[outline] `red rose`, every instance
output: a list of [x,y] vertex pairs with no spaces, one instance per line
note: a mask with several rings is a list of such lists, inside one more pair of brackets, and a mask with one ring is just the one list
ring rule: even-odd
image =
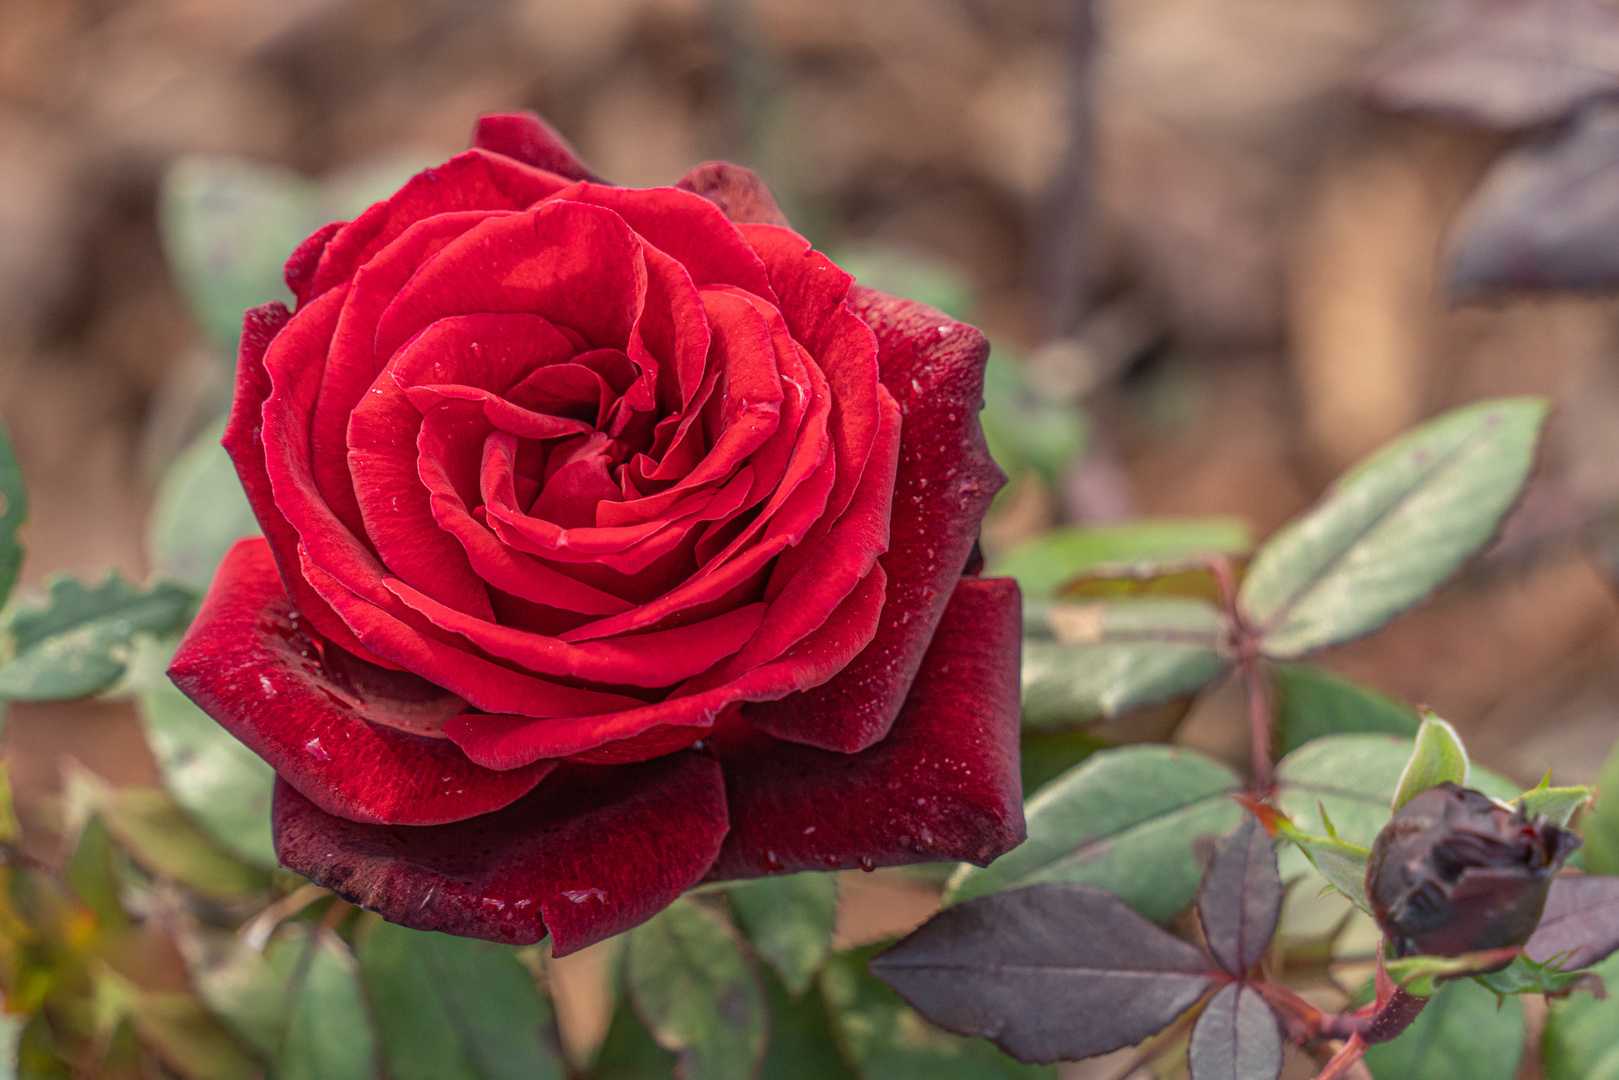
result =
[[860,287],[787,226],[757,178],[728,164],[702,165],[673,188],[631,190],[598,183],[549,126],[530,114],[483,117],[472,150],[416,177],[390,199],[310,237],[286,265],[297,312],[273,303],[247,313],[233,410],[225,440],[266,535],[231,550],[170,670],[177,685],[278,771],[273,821],[279,858],[290,868],[403,925],[520,943],[551,935],[558,955],[636,925],[702,879],[946,859],[986,862],[1023,838],[1017,761],[1019,600],[1014,582],[964,576],[984,509],[1003,478],[987,455],[977,418],[986,345],[981,333],[923,306]]

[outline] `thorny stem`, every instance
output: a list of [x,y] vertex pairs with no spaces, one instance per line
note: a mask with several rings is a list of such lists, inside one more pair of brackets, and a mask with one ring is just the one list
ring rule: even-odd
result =
[[1273,725],[1272,704],[1256,636],[1248,626],[1238,602],[1235,574],[1230,561],[1225,555],[1208,555],[1207,564],[1218,588],[1229,631],[1229,644],[1234,653],[1247,697],[1252,758],[1251,792],[1261,799],[1269,797],[1272,787],[1271,729]]

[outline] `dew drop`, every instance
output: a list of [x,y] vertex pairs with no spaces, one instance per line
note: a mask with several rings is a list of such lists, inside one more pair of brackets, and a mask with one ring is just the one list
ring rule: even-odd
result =
[[828,855],[823,858],[824,863],[830,868],[836,869],[841,867],[842,861],[840,857],[833,855]]
[[310,739],[305,745],[304,748],[307,754],[316,760],[324,762],[332,760],[331,757],[321,745],[319,737]]
[[860,869],[865,872],[870,873],[874,871],[875,867],[874,861],[872,857],[863,855],[859,857],[857,861]]
[[570,901],[576,904],[581,904],[589,900],[605,901],[606,895],[605,891],[592,887],[575,890],[563,890],[562,895]]
[[768,872],[774,873],[782,870],[785,866],[777,854],[772,850],[767,850],[761,858],[761,866]]

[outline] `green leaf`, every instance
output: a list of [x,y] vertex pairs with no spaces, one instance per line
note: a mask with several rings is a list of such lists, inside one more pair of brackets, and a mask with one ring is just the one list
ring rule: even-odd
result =
[[[1550,1003],[1541,1050],[1545,1080],[1619,1080],[1619,995],[1600,1000],[1593,995],[1579,995]],[[1590,969],[1611,985],[1619,987],[1619,954]]]
[[1023,792],[1026,798],[1066,771],[1083,761],[1096,751],[1106,749],[1111,745],[1093,738],[1082,730],[1042,731],[1025,729],[1020,736],[1020,766]]
[[1201,554],[1239,554],[1252,549],[1252,536],[1246,523],[1238,519],[1214,518],[1206,519],[1146,519],[1119,525],[1056,528],[1016,546],[993,562],[987,572],[996,576],[1015,576],[1026,598],[1050,595],[1060,584],[1081,573],[1106,564],[1158,562],[1183,559]]
[[12,614],[8,628],[13,644],[12,656],[0,669],[0,697],[18,700],[50,700],[83,697],[106,689],[123,676],[133,655],[133,638],[137,633],[164,634],[179,629],[191,607],[193,595],[180,585],[160,581],[147,590],[140,590],[112,571],[100,585],[88,589],[72,576],[57,577],[48,584],[49,598],[46,607],[21,609]]
[[327,929],[295,926],[284,929],[266,952],[271,966],[289,985],[290,1017],[271,1071],[276,1080],[374,1080],[377,1065],[375,1042],[360,982],[358,966],[343,941]]
[[670,1080],[678,1062],[677,1056],[661,1047],[640,1023],[627,996],[621,994],[590,1074],[591,1080]]
[[1308,663],[1276,663],[1272,670],[1278,692],[1278,714],[1282,752],[1289,753],[1312,739],[1327,735],[1361,732],[1379,732],[1414,737],[1420,724],[1415,710]]
[[1026,640],[1022,667],[1023,725],[1037,729],[1062,728],[1107,718],[1195,692],[1224,672],[1230,663],[1222,651],[1225,634],[1224,618],[1214,606],[1194,599],[1154,597],[1119,600],[1080,605],[1053,604],[1047,616],[1057,641]]
[[1339,892],[1361,909],[1370,913],[1370,906],[1365,893],[1365,875],[1370,853],[1369,849],[1331,836],[1318,836],[1301,831],[1289,822],[1280,824],[1280,834],[1299,848],[1322,876]]
[[365,934],[357,950],[361,973],[373,1007],[390,1076],[397,1080],[562,1080],[563,1070],[557,1052],[545,1043],[552,1023],[549,1004],[541,997],[533,977],[506,946],[436,933],[423,933],[378,920]]
[[[1444,982],[1465,976],[1501,962],[1501,952],[1511,950],[1492,950],[1451,956],[1443,956],[1422,954],[1390,961],[1386,965],[1387,973],[1394,982],[1414,996],[1431,997]],[[1494,976],[1478,976],[1481,985],[1488,985],[1486,980]],[[1497,993],[1513,993],[1519,990],[1501,990]],[[1515,978],[1509,978],[1505,983],[1514,982]]]
[[1603,765],[1597,781],[1598,796],[1592,809],[1582,817],[1581,830],[1584,841],[1583,853],[1587,867],[1592,873],[1619,874],[1619,742],[1616,742]]
[[291,170],[246,159],[193,154],[172,165],[163,180],[159,206],[161,231],[168,260],[193,313],[217,351],[234,357],[244,310],[273,300],[291,301],[282,276],[284,262],[305,237],[329,221],[351,219],[371,203],[388,196],[416,172],[433,162],[414,155],[380,158],[352,168],[318,185]]
[[[1323,806],[1340,839],[1367,849],[1390,817],[1393,796],[1412,753],[1413,740],[1374,734],[1351,734],[1319,737],[1287,755],[1276,767],[1277,805],[1301,831],[1316,835],[1330,834],[1322,817]],[[1511,799],[1518,794],[1517,785],[1480,767],[1473,768],[1468,779],[1472,786],[1495,798]]]
[[1445,984],[1399,1038],[1369,1047],[1364,1060],[1375,1077],[1402,1080],[1513,1080],[1518,1070],[1525,1039],[1522,1009],[1518,998],[1509,998],[1498,1006],[1497,997],[1468,979]]
[[803,994],[828,954],[836,916],[838,891],[836,877],[830,873],[810,872],[764,878],[730,887],[727,892],[738,924],[761,958],[774,970],[791,995]]
[[636,1011],[661,1046],[678,1054],[683,1080],[724,1080],[751,1075],[763,1057],[766,1040],[766,1005],[762,988],[734,929],[716,913],[692,899],[680,899],[652,919],[630,931],[626,953],[627,986]]
[[17,537],[17,531],[27,520],[28,506],[26,488],[6,430],[0,426],[0,604],[8,598],[15,583],[23,558],[23,549]]
[[137,996],[132,1015],[133,1025],[142,1042],[152,1049],[167,1067],[186,1080],[251,1080],[262,1075],[263,1069],[192,994],[179,992],[147,992]]
[[1343,476],[1317,507],[1279,532],[1258,552],[1239,593],[1252,623],[1263,631],[1262,647],[1268,656],[1290,658],[1372,632],[1429,593],[1492,538],[1527,478],[1548,405],[1541,399],[1492,400],[1451,412],[1391,444]]
[[176,277],[208,339],[225,355],[234,355],[244,310],[274,300],[292,300],[282,278],[282,265],[305,236],[318,226],[314,185],[291,170],[241,159],[196,155],[179,159],[164,176],[160,198],[160,222],[167,255]]
[[833,1020],[833,1028],[845,1055],[865,1080],[1056,1080],[1057,1072],[1054,1066],[1029,1066],[1014,1061],[985,1040],[963,1038],[935,1028],[901,1000],[894,991],[868,973],[868,962],[881,945],[835,954],[822,972],[821,987]]
[[1227,768],[1193,751],[1162,746],[1140,745],[1098,752],[1044,788],[1025,805],[1029,839],[985,868],[961,865],[946,891],[946,902],[953,903],[1007,889],[1051,881],[1089,883],[1115,892],[1145,918],[1163,922],[1171,918],[1193,900],[1201,875],[1190,845],[1199,834],[1224,835],[1244,812],[1230,797],[1242,789],[1238,777]]
[[99,815],[93,814],[81,830],[67,869],[67,882],[84,905],[92,911],[102,928],[121,928],[130,924],[120,900],[118,854]]
[[1430,712],[1423,711],[1421,725],[1415,739],[1412,753],[1401,775],[1392,800],[1392,810],[1397,811],[1419,793],[1447,782],[1466,787],[1469,770],[1469,761],[1465,747],[1452,725]]
[[1534,961],[1526,955],[1518,955],[1507,967],[1486,974],[1473,976],[1474,981],[1500,996],[1531,993],[1556,996],[1567,996],[1578,990],[1590,990],[1595,994],[1603,991],[1600,976],[1595,976],[1588,970],[1560,970],[1561,959],[1554,956],[1542,962]]
[[260,529],[231,461],[220,442],[223,422],[210,426],[169,466],[160,482],[148,529],[148,543],[154,569],[201,592],[206,589],[221,559],[236,539],[259,534]]
[[856,1074],[842,1055],[832,1031],[830,1014],[818,984],[812,984],[807,992],[794,996],[773,976],[767,972],[765,982],[770,1019],[770,1039],[759,1080],[856,1080]]
[[137,699],[142,723],[166,788],[178,804],[233,853],[255,865],[269,869],[277,866],[270,826],[270,805],[275,776],[272,768],[183,695],[165,677],[145,688]]
[[269,875],[261,869],[245,865],[204,831],[181,810],[165,792],[156,788],[104,788],[97,793],[94,803],[114,841],[148,872],[175,880],[207,896],[227,900],[262,891],[270,885]]
[[1550,772],[1539,786],[1523,793],[1516,802],[1521,801],[1528,816],[1544,816],[1549,822],[1565,828],[1577,812],[1591,801],[1593,794],[1591,787],[1582,786],[1550,787]]
[[176,940],[195,991],[208,1008],[237,1033],[247,1044],[266,1057],[272,1056],[279,1046],[288,1021],[288,986],[261,953],[247,944],[236,934],[200,926],[189,926],[176,933]]

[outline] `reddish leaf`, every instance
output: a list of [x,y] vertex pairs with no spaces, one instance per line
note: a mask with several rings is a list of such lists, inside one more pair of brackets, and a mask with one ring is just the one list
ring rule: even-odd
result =
[[1087,884],[1046,883],[975,899],[942,911],[902,942],[871,960],[871,971],[935,1024],[959,1034],[988,1037],[1017,1059],[1032,1063],[1079,1059],[1129,1046],[1165,1027],[1199,999],[1218,976],[1200,951],[1143,919],[1114,894]]
[[1211,954],[1231,974],[1239,977],[1260,959],[1275,933],[1282,897],[1282,890],[1273,841],[1252,815],[1246,815],[1224,840],[1200,887],[1197,907]]
[[1448,270],[1449,287],[1458,297],[1510,290],[1575,290],[1608,288],[1619,283],[1619,201],[1614,198],[1614,177],[1619,167],[1619,109],[1606,106],[1585,111],[1571,127],[1546,139],[1508,152],[1491,168],[1457,224]]
[[1189,1048],[1189,1063],[1193,1080],[1275,1080],[1282,1067],[1282,1041],[1277,1018],[1264,998],[1250,986],[1239,981],[1227,985],[1213,998],[1193,1027]]
[[1381,60],[1366,82],[1372,100],[1389,109],[1431,113],[1498,130],[1517,130],[1556,121],[1591,99],[1619,92],[1619,13],[1601,0],[1480,0],[1463,6],[1445,27],[1395,48]]
[[1619,876],[1571,876],[1554,877],[1539,927],[1524,949],[1533,961],[1542,962],[1561,953],[1571,953],[1562,968],[1570,970],[1598,963],[1619,948]]

